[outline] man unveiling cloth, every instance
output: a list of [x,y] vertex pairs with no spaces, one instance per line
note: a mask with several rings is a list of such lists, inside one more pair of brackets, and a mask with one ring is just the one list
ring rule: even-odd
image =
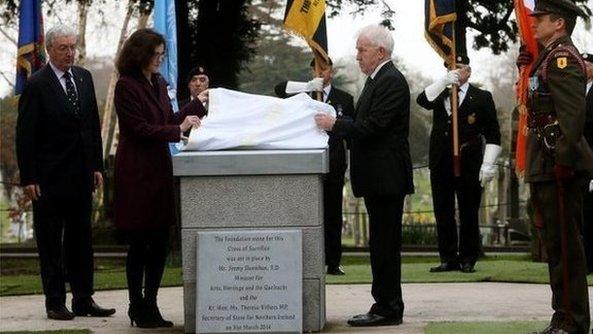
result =
[[325,148],[328,144],[328,136],[324,131],[317,128],[314,119],[315,114],[322,112],[334,117],[336,113],[334,108],[327,104],[314,100],[306,94],[301,94],[285,99],[244,93],[221,88],[209,89],[209,109],[208,116],[203,119],[199,128],[192,130],[187,142],[179,145],[181,151],[202,150],[219,150],[235,148],[266,149],[304,149]]

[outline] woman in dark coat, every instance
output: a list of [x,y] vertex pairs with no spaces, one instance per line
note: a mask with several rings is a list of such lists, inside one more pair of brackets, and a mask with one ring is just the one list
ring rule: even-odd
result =
[[[132,324],[142,327],[171,327],[173,323],[163,319],[157,306],[157,297],[168,251],[169,228],[175,221],[174,182],[172,172],[172,162],[169,147],[169,142],[179,142],[183,132],[200,125],[200,119],[205,113],[204,107],[196,98],[177,113],[173,113],[165,81],[158,72],[165,53],[165,40],[161,35],[149,29],[142,29],[133,33],[124,44],[116,65],[121,77],[116,84],[114,101],[119,123],[119,142],[116,153],[114,183],[114,223],[129,244],[126,269],[130,304],[128,314]],[[143,279],[145,284],[143,294],[142,287]]]

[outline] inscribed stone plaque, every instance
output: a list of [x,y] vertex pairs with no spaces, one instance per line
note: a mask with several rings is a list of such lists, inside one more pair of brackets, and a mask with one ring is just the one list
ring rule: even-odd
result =
[[198,233],[197,262],[197,288],[196,327],[197,333],[259,332],[273,332],[298,333],[302,332],[302,234],[300,230],[235,230],[233,231],[211,231]]

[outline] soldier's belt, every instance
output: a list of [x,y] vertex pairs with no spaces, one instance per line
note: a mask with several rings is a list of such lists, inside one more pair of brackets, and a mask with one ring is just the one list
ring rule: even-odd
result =
[[553,151],[555,148],[557,139],[561,136],[561,130],[558,122],[555,116],[550,114],[546,114],[544,115],[529,115],[528,120],[528,127],[536,136],[536,138],[542,142],[548,150]]
[[463,142],[460,146],[460,151],[462,151],[465,149],[473,147],[481,147],[482,143],[481,137],[476,137]]
[[542,128],[555,122],[556,122],[556,118],[555,115],[551,114],[531,115],[531,113],[528,117],[527,124],[528,122],[528,128],[533,129]]

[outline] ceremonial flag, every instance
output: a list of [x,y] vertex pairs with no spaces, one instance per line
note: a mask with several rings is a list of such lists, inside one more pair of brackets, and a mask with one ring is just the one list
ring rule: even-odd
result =
[[43,66],[46,60],[44,45],[44,38],[41,5],[40,0],[21,0],[19,7],[19,28],[16,75],[15,95],[21,95],[28,77]]
[[520,35],[522,46],[534,56],[531,64],[524,66],[520,69],[516,89],[517,98],[518,102],[519,116],[517,131],[516,150],[516,170],[517,174],[522,175],[525,170],[526,164],[527,117],[527,102],[529,82],[529,75],[533,65],[533,61],[537,58],[539,51],[531,26],[533,18],[529,16],[535,6],[535,0],[514,0],[514,8]]
[[455,0],[425,0],[425,37],[434,50],[443,58],[447,65],[451,65],[455,60],[455,31],[454,27],[457,17],[455,9]]
[[[177,52],[176,12],[175,9],[175,0],[155,0],[154,5],[154,26],[155,30],[164,36],[167,46],[165,51],[166,55],[160,67],[160,74],[164,77],[167,84],[168,93],[173,111],[178,113],[177,94],[177,81],[178,75]],[[172,155],[178,153],[178,150],[174,144],[171,144],[170,147]]]
[[[425,0],[425,36],[428,42],[433,48],[443,59],[450,69],[454,69],[456,65],[455,21],[457,20],[455,0]],[[453,84],[450,97],[451,106],[453,152],[453,167],[455,176],[460,176],[461,171],[460,162],[459,136],[458,113],[458,87]]]
[[326,63],[328,62],[327,41],[327,33],[325,15],[325,0],[288,0],[284,20],[285,29],[305,39],[315,55],[316,60],[322,60]]

